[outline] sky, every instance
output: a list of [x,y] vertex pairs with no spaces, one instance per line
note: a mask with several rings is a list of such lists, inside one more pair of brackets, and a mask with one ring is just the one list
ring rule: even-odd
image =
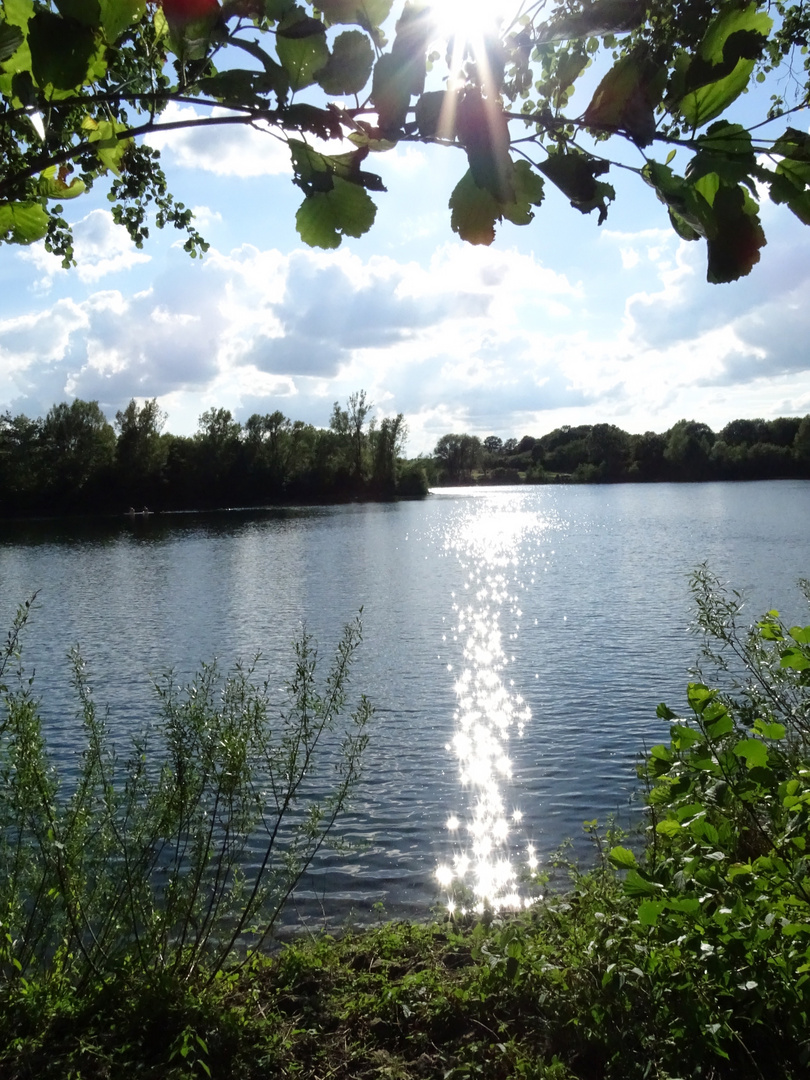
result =
[[295,233],[294,216],[302,194],[292,183],[287,152],[272,135],[232,128],[177,132],[158,140],[173,194],[196,212],[197,226],[211,245],[204,259],[189,259],[180,232],[154,230],[140,252],[111,220],[103,182],[92,194],[65,205],[75,224],[77,266],[67,271],[40,246],[0,248],[0,410],[40,417],[57,401],[97,400],[110,420],[131,400],[156,398],[168,415],[165,431],[193,435],[202,411],[224,406],[242,423],[252,414],[280,410],[289,418],[327,427],[333,404],[363,389],[378,418],[403,412],[408,427],[408,454],[429,453],[447,431],[508,437],[538,436],[564,424],[611,422],[631,432],[664,431],[681,418],[700,420],[717,430],[733,418],[802,415],[810,412],[810,258],[810,232],[787,209],[764,202],[761,216],[769,242],[751,276],[730,285],[709,285],[705,279],[705,247],[678,239],[654,193],[635,177],[611,170],[617,196],[603,225],[579,213],[547,182],[545,200],[530,226],[501,225],[492,247],[472,247],[452,233],[447,198],[467,167],[461,150],[404,145],[366,162],[385,182],[372,232],[333,251],[306,248]]

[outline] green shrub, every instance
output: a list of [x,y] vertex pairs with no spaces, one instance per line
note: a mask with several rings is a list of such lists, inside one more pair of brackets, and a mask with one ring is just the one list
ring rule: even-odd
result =
[[346,627],[323,687],[316,678],[317,652],[307,633],[295,644],[295,668],[283,705],[274,714],[267,682],[258,681],[256,663],[221,673],[216,664],[204,665],[189,685],[179,688],[170,675],[157,685],[158,718],[135,737],[123,755],[115,748],[93,698],[83,660],[76,649],[70,653],[79,710],[76,738],[82,750],[77,779],[67,783],[48,751],[34,689],[21,666],[19,642],[32,606],[20,608],[0,659],[0,923],[0,985],[11,991],[38,979],[79,987],[121,971],[187,980],[201,967],[208,982],[232,959],[236,946],[258,948],[272,931],[289,896],[332,829],[358,781],[371,707],[363,696],[344,722],[349,671],[362,634],[359,619]]

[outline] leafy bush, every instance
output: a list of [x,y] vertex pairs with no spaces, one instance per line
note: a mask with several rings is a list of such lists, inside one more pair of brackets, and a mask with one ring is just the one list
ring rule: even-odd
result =
[[268,683],[256,680],[256,664],[221,673],[216,664],[204,665],[189,686],[178,687],[169,675],[156,687],[160,714],[150,727],[134,736],[125,755],[116,750],[94,701],[83,660],[76,649],[70,653],[79,708],[81,755],[77,778],[69,783],[49,755],[32,681],[25,677],[20,658],[20,637],[32,608],[29,602],[19,609],[0,661],[2,716],[0,723],[0,986],[13,993],[37,979],[79,988],[118,972],[189,980],[198,969],[209,983],[225,967],[237,946],[259,948],[271,932],[291,892],[332,829],[358,781],[371,707],[364,696],[343,724],[348,676],[362,634],[359,619],[346,627],[323,687],[316,680],[317,652],[308,633],[295,644],[295,670],[283,705],[274,716]]

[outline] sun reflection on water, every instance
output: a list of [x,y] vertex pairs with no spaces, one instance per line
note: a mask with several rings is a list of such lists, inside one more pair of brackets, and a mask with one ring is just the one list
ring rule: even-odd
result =
[[[454,598],[453,640],[462,643],[463,667],[454,684],[458,705],[454,715],[455,733],[447,748],[457,759],[460,781],[465,792],[466,812],[448,816],[446,824],[456,846],[451,860],[438,866],[435,873],[439,885],[448,892],[448,911],[519,908],[530,905],[535,898],[520,894],[520,872],[535,873],[540,865],[534,846],[516,833],[523,816],[521,809],[508,806],[506,791],[513,772],[509,740],[520,739],[531,718],[530,709],[506,673],[514,657],[506,655],[505,640],[511,650],[518,638],[522,611],[518,602],[519,552],[531,536],[540,537],[550,524],[540,514],[521,510],[522,497],[505,497],[494,506],[475,506],[467,518],[445,537],[445,552],[458,558],[466,575],[463,598]],[[508,621],[511,629],[505,636],[503,627]]]

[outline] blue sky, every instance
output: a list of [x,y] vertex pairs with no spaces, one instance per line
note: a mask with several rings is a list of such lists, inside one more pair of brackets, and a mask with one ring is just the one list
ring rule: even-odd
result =
[[409,453],[428,452],[448,430],[508,436],[539,435],[563,424],[612,422],[630,431],[663,430],[684,416],[720,427],[737,416],[803,415],[810,412],[810,308],[807,304],[810,234],[787,210],[764,203],[762,217],[769,243],[750,277],[731,285],[707,285],[703,245],[679,241],[654,193],[632,177],[611,172],[618,196],[604,225],[579,214],[550,186],[531,226],[502,225],[491,248],[466,246],[452,234],[447,199],[467,166],[460,150],[403,145],[366,164],[382,175],[389,192],[377,195],[378,215],[370,234],[331,253],[305,248],[295,234],[294,217],[301,193],[291,184],[287,153],[273,136],[256,132],[208,129],[175,133],[160,143],[174,195],[197,210],[198,226],[212,245],[205,259],[190,261],[176,232],[154,232],[141,252],[111,222],[103,183],[91,197],[69,204],[76,230],[78,267],[66,272],[41,247],[0,249],[0,408],[42,416],[56,400],[97,399],[110,419],[131,399],[157,398],[169,417],[166,430],[191,435],[203,410],[222,405],[243,421],[252,413],[279,409],[292,418],[326,426],[333,402],[364,388],[379,417],[403,411],[409,428]]

